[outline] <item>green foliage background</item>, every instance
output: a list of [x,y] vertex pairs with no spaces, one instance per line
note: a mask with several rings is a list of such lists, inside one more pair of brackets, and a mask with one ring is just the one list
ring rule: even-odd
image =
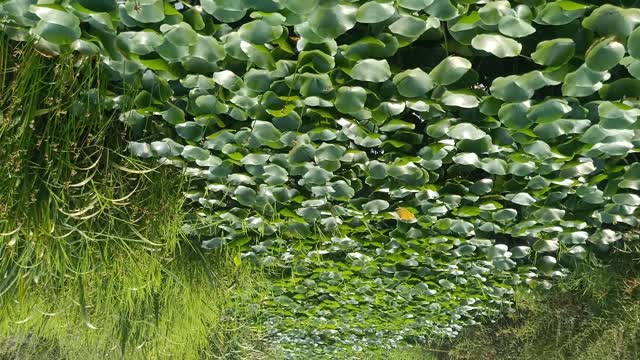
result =
[[[199,2],[150,0],[72,0],[56,1],[10,0],[0,4],[4,34],[14,40],[34,39],[39,52],[55,55],[71,50],[99,60],[110,74],[108,87],[135,107],[120,114],[136,139],[128,144],[132,154],[179,168],[191,179],[183,234],[210,250],[231,246],[242,252],[242,259],[263,265],[274,275],[272,294],[264,303],[267,307],[266,326],[291,355],[331,353],[368,347],[390,348],[405,341],[424,341],[426,336],[453,336],[482,318],[495,316],[510,305],[515,286],[549,287],[548,279],[564,276],[574,264],[616,242],[637,240],[640,170],[637,160],[640,75],[640,12],[631,1],[614,5],[595,2],[550,1],[400,0],[395,1],[203,0]],[[140,83],[143,89],[135,94],[124,93],[127,84]]]

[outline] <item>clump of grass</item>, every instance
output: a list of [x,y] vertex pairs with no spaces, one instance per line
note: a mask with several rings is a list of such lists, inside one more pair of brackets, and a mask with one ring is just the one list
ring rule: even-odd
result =
[[125,156],[127,128],[118,118],[118,113],[126,110],[127,96],[110,98],[108,83],[97,59],[80,57],[70,52],[53,59],[42,56],[31,45],[11,43],[0,34],[0,163],[0,284],[0,358],[50,358],[71,359],[136,358],[223,358],[251,356],[256,359],[264,352],[259,348],[260,334],[247,325],[260,312],[243,304],[256,302],[265,290],[259,277],[230,260],[236,255],[223,252],[205,253],[180,231],[184,215],[182,191],[187,181],[173,170]]

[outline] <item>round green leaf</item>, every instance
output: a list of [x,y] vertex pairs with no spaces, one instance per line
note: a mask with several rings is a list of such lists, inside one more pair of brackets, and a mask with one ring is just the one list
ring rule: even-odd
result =
[[367,211],[368,213],[372,214],[376,214],[381,211],[385,210],[389,207],[389,203],[388,202],[384,200],[377,199],[368,202],[363,205],[363,209]]
[[590,69],[599,72],[606,71],[617,65],[624,56],[625,52],[625,48],[624,45],[610,38],[606,39],[603,39],[592,46],[586,53],[585,62]]
[[364,106],[367,96],[365,89],[361,87],[342,87],[338,89],[336,96],[335,105],[337,110],[343,113],[349,114],[356,113],[362,110]]
[[436,84],[443,85],[449,85],[454,83],[460,79],[472,66],[471,62],[465,58],[454,56],[449,56],[440,62],[437,66],[433,68],[429,75]]
[[397,0],[398,5],[403,8],[416,11],[424,9],[427,6],[431,5],[434,1],[435,0]]
[[538,44],[535,52],[531,54],[531,58],[537,63],[541,65],[551,66],[553,67],[562,65],[569,61],[573,56],[575,52],[575,45],[572,39],[564,38],[552,39],[554,40],[543,41]]
[[519,17],[511,16],[507,16],[502,18],[499,22],[498,27],[499,31],[503,34],[511,37],[518,38],[525,37],[534,33],[537,30],[527,22]]
[[320,7],[313,12],[308,21],[309,26],[312,31],[323,38],[333,39],[344,33],[355,26],[356,22],[356,16],[357,8],[350,5],[335,5],[328,7]]
[[399,93],[403,96],[408,98],[421,96],[433,88],[433,84],[429,75],[420,69],[416,68],[399,73],[394,76],[393,81],[396,86]]
[[479,106],[479,101],[477,97],[472,92],[467,90],[454,91],[450,91],[446,90],[441,99],[441,100],[444,105],[465,108],[475,108]]
[[471,45],[476,49],[485,51],[501,58],[518,56],[521,53],[522,45],[515,40],[496,34],[481,34],[473,38]]
[[360,6],[357,12],[356,17],[357,22],[364,23],[378,23],[384,21],[388,19],[395,14],[396,11],[392,3],[384,3],[373,1],[368,2]]
[[638,27],[631,33],[627,41],[627,50],[632,57],[636,59],[640,59],[640,27]]
[[427,30],[427,22],[419,18],[412,16],[408,15],[404,15],[397,20],[389,26],[389,30],[393,33],[407,37],[412,38],[418,37]]
[[489,25],[497,25],[501,19],[509,15],[516,14],[511,8],[509,1],[500,0],[496,1],[489,2],[482,6],[478,12],[481,19],[484,24]]
[[181,123],[175,126],[176,131],[179,136],[187,140],[196,142],[202,139],[204,135],[205,129],[193,121],[186,121],[188,122]]
[[449,128],[448,133],[449,136],[455,139],[478,140],[486,136],[486,133],[479,129],[475,125],[468,123],[460,123]]
[[255,20],[242,25],[238,31],[241,39],[250,43],[259,45],[272,42],[280,37],[283,32],[283,27],[279,25],[271,25],[266,21],[261,19],[259,20]]
[[75,16],[60,9],[43,6],[34,6],[32,12],[41,19],[33,29],[34,33],[40,36],[47,41],[59,45],[67,45],[72,43],[76,40],[80,38],[81,34],[80,26],[80,20]]
[[142,23],[156,23],[165,20],[164,3],[162,0],[126,0],[125,7],[126,13],[132,18]]
[[391,71],[389,65],[385,59],[381,60],[367,59],[365,60],[361,60],[356,63],[351,70],[351,77],[357,80],[371,82],[383,82],[387,80],[391,77]]

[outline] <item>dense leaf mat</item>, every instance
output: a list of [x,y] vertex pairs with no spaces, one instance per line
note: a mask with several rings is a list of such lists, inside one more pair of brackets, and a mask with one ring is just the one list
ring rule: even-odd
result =
[[53,5],[33,0],[9,0],[0,5],[4,33],[16,40],[35,38],[42,53],[56,54],[69,49],[100,58],[112,72],[114,83],[140,80],[145,88],[135,98],[136,109],[121,115],[140,139],[129,144],[132,154],[182,168],[195,186],[185,194],[195,205],[183,232],[202,239],[203,248],[241,247],[244,259],[268,266],[275,276],[266,323],[275,339],[293,355],[329,353],[345,348],[389,347],[406,340],[421,340],[428,336],[454,336],[464,327],[509,305],[514,285],[549,286],[545,279],[564,275],[566,265],[622,239],[627,229],[638,226],[640,166],[637,162],[640,79],[640,11],[628,0],[617,5],[588,2],[530,0],[512,1],[434,0],[364,1],[310,0],[210,0],[173,2],[158,0],[62,0]]

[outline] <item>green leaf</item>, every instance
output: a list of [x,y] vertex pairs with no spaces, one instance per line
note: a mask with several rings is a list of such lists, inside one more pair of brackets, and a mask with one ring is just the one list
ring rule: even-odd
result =
[[600,245],[607,245],[611,244],[615,242],[621,238],[621,236],[612,230],[608,229],[600,229],[590,236],[589,235],[588,241],[595,244]]
[[627,50],[632,57],[636,59],[640,59],[640,27],[638,27],[631,33],[627,41]]
[[283,32],[283,27],[279,25],[270,25],[267,21],[260,19],[261,20],[256,20],[243,24],[238,31],[241,39],[250,43],[260,45],[271,42],[279,38]]
[[496,159],[486,158],[481,160],[480,166],[483,170],[491,174],[498,175],[506,175],[507,165],[505,161],[501,159]]
[[357,12],[356,17],[357,22],[364,23],[378,23],[384,21],[388,19],[395,14],[396,11],[392,3],[382,3],[374,1],[366,2],[360,6]]
[[302,180],[305,185],[323,185],[327,183],[331,179],[333,175],[332,173],[320,167],[312,167],[303,175]]
[[535,52],[531,54],[531,58],[538,64],[553,67],[560,66],[566,63],[574,56],[575,50],[575,44],[572,39],[564,38],[558,38],[551,40],[543,41],[538,44]]
[[522,192],[520,193],[514,194],[510,194],[506,196],[506,199],[516,204],[525,206],[529,206],[535,203],[537,201],[531,195],[527,193]]
[[412,38],[416,38],[418,37],[427,30],[427,22],[419,18],[412,16],[408,15],[404,15],[397,20],[389,26],[389,30],[393,33],[407,37]]
[[381,211],[385,210],[389,207],[389,203],[388,202],[384,200],[377,199],[368,202],[363,205],[363,209],[367,211],[368,213],[372,214],[376,214],[380,212]]
[[287,115],[280,117],[274,117],[272,121],[275,126],[280,130],[285,131],[297,131],[300,127],[302,125],[302,121],[300,115],[294,111],[290,111]]
[[517,215],[517,211],[513,209],[500,209],[502,210],[498,210],[493,213],[493,220],[501,222],[506,222],[514,219]]
[[275,164],[271,164],[264,166],[265,183],[269,185],[274,186],[282,185],[286,183],[288,179],[288,174],[286,170],[282,167]]
[[531,248],[527,246],[517,246],[512,248],[511,247],[510,251],[512,254],[511,258],[516,259],[518,259],[528,257],[531,251]]
[[446,21],[451,20],[458,16],[459,14],[458,8],[449,0],[434,0],[424,11],[428,14],[442,21]]
[[356,113],[364,109],[364,107],[367,96],[365,89],[361,87],[340,87],[337,92],[336,97],[335,104],[334,104],[337,110],[343,113],[349,114]]
[[500,108],[498,112],[498,116],[501,122],[506,126],[513,129],[519,130],[524,129],[528,127],[532,124],[532,120],[527,116],[527,112],[529,111],[530,107],[530,101],[515,103],[509,103],[503,104]]
[[80,38],[81,34],[80,26],[80,20],[75,16],[60,9],[43,6],[33,6],[32,11],[37,17],[41,19],[33,29],[33,32],[47,41],[57,45],[68,45]]
[[549,223],[562,220],[565,214],[564,210],[553,208],[542,208],[533,212],[532,215],[536,220],[542,223]]
[[575,71],[567,74],[562,85],[562,94],[565,96],[582,97],[591,95],[602,87],[602,82],[610,76],[607,72],[599,72],[592,70],[585,64],[583,64]]
[[262,145],[270,143],[278,142],[282,134],[272,123],[264,121],[260,121],[256,120],[253,124],[252,134]]
[[442,96],[441,100],[443,104],[449,106],[453,106],[463,108],[474,108],[478,107],[480,103],[478,99],[475,94],[468,90],[452,91],[446,90]]
[[471,62],[464,58],[456,56],[449,56],[440,62],[437,66],[433,68],[429,75],[436,84],[443,85],[449,85],[454,83],[464,76],[472,66]]
[[559,249],[559,245],[557,240],[550,240],[538,239],[532,246],[532,250],[539,252],[554,252],[558,250]]
[[479,129],[475,125],[468,123],[461,123],[451,127],[448,131],[449,136],[455,139],[459,139],[478,140],[486,136],[486,133]]
[[481,19],[484,24],[489,25],[497,25],[499,21],[507,16],[515,14],[515,13],[511,8],[511,4],[507,1],[501,0],[489,2],[482,6],[478,12]]
[[203,138],[205,129],[193,121],[186,121],[188,122],[181,123],[175,126],[176,131],[179,136],[187,140],[197,142]]
[[247,206],[253,206],[256,200],[257,193],[253,189],[240,185],[235,189],[234,194],[235,199],[242,205]]
[[473,38],[471,45],[476,49],[485,51],[501,58],[518,56],[522,49],[522,45],[515,40],[496,34],[481,34]]
[[566,1],[560,1],[547,3],[538,15],[538,21],[544,24],[551,25],[564,25],[570,23],[574,20],[582,17],[585,11],[590,6],[564,0]]
[[162,0],[127,0],[125,4],[125,9],[128,16],[142,23],[156,23],[165,20],[164,3]]
[[128,147],[129,151],[135,156],[143,158],[148,158],[153,157],[153,153],[151,147],[148,143],[134,142],[129,142]]
[[433,84],[429,75],[417,67],[416,69],[407,70],[399,73],[394,76],[393,81],[397,88],[398,92],[401,95],[408,98],[417,97],[421,96],[433,88]]
[[628,106],[620,103],[602,102],[598,107],[598,114],[600,117],[600,126],[604,129],[629,129],[637,120],[637,118],[640,114],[640,110]]
[[198,160],[206,160],[209,158],[210,154],[208,150],[195,146],[190,145],[186,145],[182,151],[181,155],[184,159],[193,161]]
[[498,28],[501,33],[510,37],[516,38],[520,38],[525,37],[534,33],[536,29],[523,19],[513,16],[506,16],[499,21]]
[[520,78],[514,74],[506,77],[498,77],[493,80],[490,89],[491,94],[496,98],[508,102],[522,102],[531,98],[534,93],[534,89],[522,87],[516,81]]
[[288,9],[297,14],[306,14],[310,13],[315,10],[320,0],[282,0],[281,3]]
[[311,14],[308,20],[309,27],[313,32],[322,37],[328,39],[334,39],[336,38],[355,26],[356,22],[356,16],[357,8],[350,5],[334,5],[329,7],[319,7]]
[[599,34],[605,36],[615,36],[621,38],[626,38],[640,21],[638,9],[625,9],[610,4],[606,4],[597,8],[587,17],[582,22],[582,26]]
[[333,90],[333,84],[330,78],[327,74],[320,74],[304,73],[299,76],[300,86],[300,94],[306,97],[313,96],[321,96]]
[[387,80],[391,77],[391,71],[389,65],[386,60],[381,60],[367,59],[365,60],[361,60],[356,63],[351,70],[351,77],[357,80],[371,82],[383,82]]
[[562,233],[559,235],[559,239],[562,243],[572,245],[586,244],[586,240],[588,239],[589,235],[587,232],[583,231],[577,231],[575,232],[570,232]]
[[586,53],[585,62],[590,69],[599,72],[606,71],[617,65],[624,56],[625,52],[625,48],[624,45],[610,38],[606,38],[594,44]]
[[527,118],[535,122],[540,123],[545,123],[553,121],[561,118],[572,110],[568,104],[566,100],[558,99],[549,99],[531,107],[527,113]]
[[222,71],[213,73],[213,78],[216,83],[231,91],[238,91],[243,88],[244,85],[242,79],[236,75],[232,71],[226,70]]
[[397,2],[400,7],[411,10],[421,10],[430,5],[435,1],[433,0],[398,0]]

